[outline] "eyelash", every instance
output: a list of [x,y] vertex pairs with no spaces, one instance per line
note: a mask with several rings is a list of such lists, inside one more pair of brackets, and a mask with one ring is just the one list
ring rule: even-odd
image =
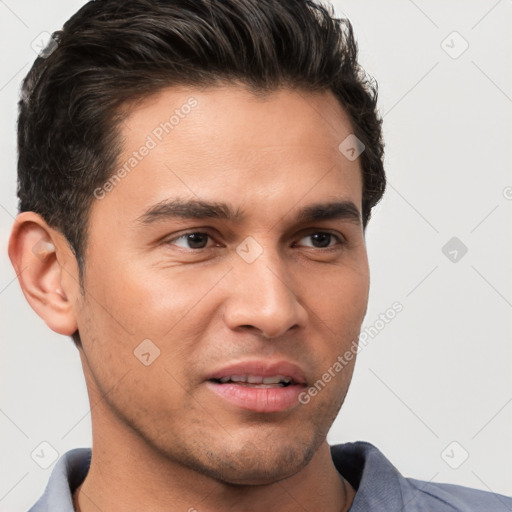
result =
[[[312,249],[316,249],[321,250],[325,252],[331,250],[333,250],[346,244],[346,241],[343,237],[328,230],[316,230],[303,234],[300,239],[310,237],[316,234],[324,234],[329,235],[334,238],[337,243],[333,245],[325,247],[317,247],[307,246],[307,248]],[[167,245],[171,245],[178,240],[183,239],[190,235],[197,234],[206,235],[211,241],[214,237],[205,231],[190,231],[184,233],[165,242]],[[214,247],[203,247],[199,248],[182,248],[182,249],[194,252],[197,252],[201,250],[211,249]]]

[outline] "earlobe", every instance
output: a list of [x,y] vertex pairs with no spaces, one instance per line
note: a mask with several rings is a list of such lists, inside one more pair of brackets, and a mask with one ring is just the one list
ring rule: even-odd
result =
[[70,252],[61,234],[49,227],[41,217],[33,212],[22,212],[17,218],[12,230],[9,243],[9,256],[16,272],[23,294],[33,309],[45,322],[51,329],[57,333],[70,336],[77,330],[77,324],[73,304],[70,299],[74,296],[74,290],[66,289],[65,285],[69,286],[70,279],[63,279],[63,274],[70,271],[64,268],[65,263],[70,260]]

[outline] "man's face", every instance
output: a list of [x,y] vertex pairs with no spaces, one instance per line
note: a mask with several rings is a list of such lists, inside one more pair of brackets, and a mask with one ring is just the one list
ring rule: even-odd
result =
[[129,162],[111,190],[96,193],[90,216],[85,276],[85,300],[77,302],[76,314],[83,347],[82,359],[92,400],[95,436],[111,436],[145,444],[168,460],[230,483],[265,483],[294,474],[307,464],[323,441],[343,401],[350,382],[354,360],[344,367],[304,406],[299,400],[299,394],[316,383],[357,338],[367,305],[369,276],[362,224],[347,204],[361,210],[362,180],[359,162],[347,159],[337,148],[352,131],[350,122],[333,95],[281,90],[260,99],[240,85],[205,89],[190,88],[168,89],[136,106],[122,127],[124,144],[118,168]]

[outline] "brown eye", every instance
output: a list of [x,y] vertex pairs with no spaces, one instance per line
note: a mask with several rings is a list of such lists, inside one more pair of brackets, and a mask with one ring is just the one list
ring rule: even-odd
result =
[[311,235],[311,238],[312,242],[315,247],[327,247],[330,245],[332,238],[333,238],[331,234],[327,233],[316,233],[318,234]]
[[310,240],[310,243],[305,243],[299,244],[307,247],[320,248],[327,248],[336,245],[336,243],[341,244],[341,241],[339,237],[331,233],[327,232],[316,232],[308,235],[302,238],[301,240]]
[[193,232],[191,233],[187,233],[179,237],[174,239],[169,242],[170,244],[175,245],[188,249],[201,249],[206,247],[210,237],[207,233],[199,232]]

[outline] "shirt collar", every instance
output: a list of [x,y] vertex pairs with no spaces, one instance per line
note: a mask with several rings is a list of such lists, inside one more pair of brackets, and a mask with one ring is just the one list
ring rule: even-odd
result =
[[355,442],[331,446],[331,453],[334,464],[338,471],[352,486],[357,491],[349,512],[366,512],[370,510],[377,510],[383,512],[403,510],[404,504],[404,489],[408,491],[408,485],[406,480],[383,454],[372,444],[365,442]]
[[76,489],[83,481],[89,469],[91,457],[91,449],[85,448],[80,448],[69,451],[62,456],[56,464],[52,472],[43,496],[38,501],[28,512],[44,512],[56,510],[60,512],[74,512],[73,499],[73,493]]

